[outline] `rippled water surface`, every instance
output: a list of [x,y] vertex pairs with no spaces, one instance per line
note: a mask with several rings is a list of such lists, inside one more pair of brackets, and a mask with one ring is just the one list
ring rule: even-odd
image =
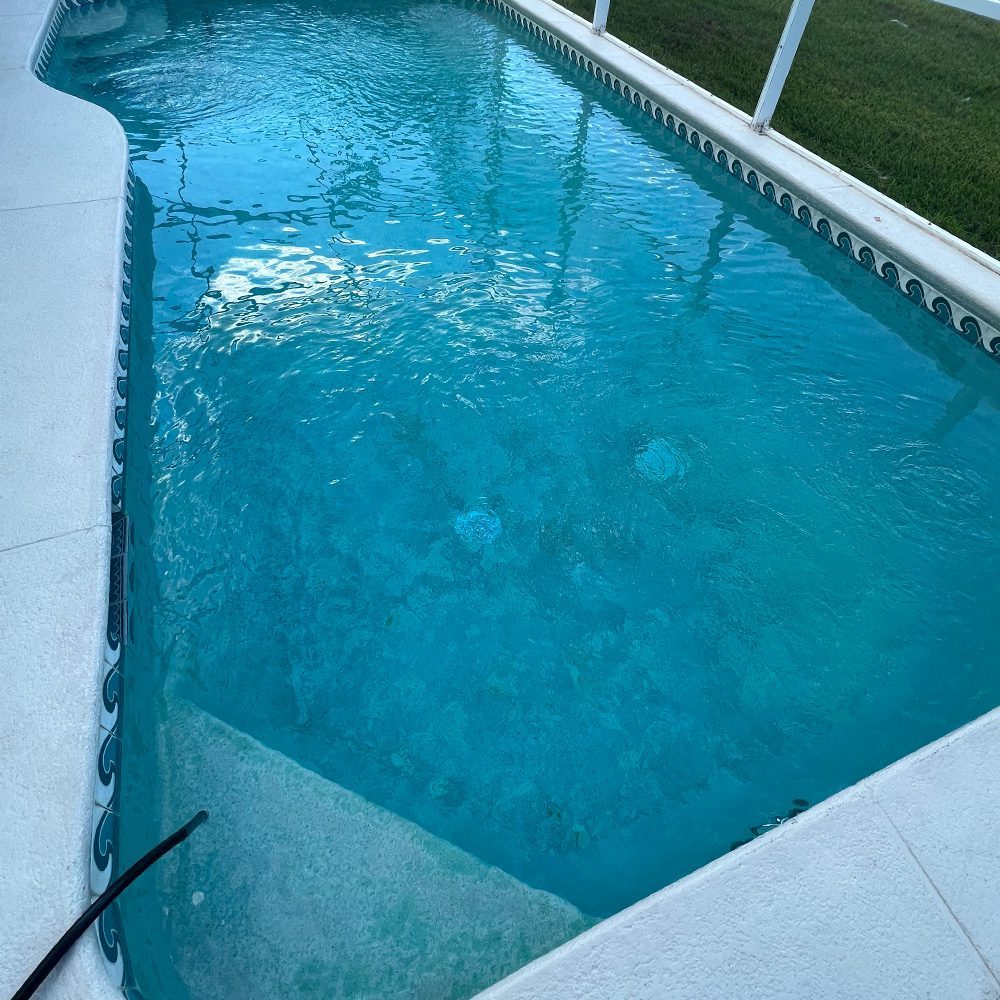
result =
[[[1000,558],[1000,369],[618,99],[491,11],[441,0],[224,3],[171,0],[97,7],[68,19],[52,81],[113,111],[127,131],[137,175],[153,201],[152,329],[135,346],[131,383],[128,506],[137,527],[135,642],[130,654],[124,831],[157,831],[184,760],[162,759],[156,734],[170,697],[181,697],[315,771],[593,917],[607,915],[712,859],[799,799],[815,802],[1000,702],[995,636]],[[177,916],[192,901],[167,883],[135,904],[135,921],[177,955],[200,947]],[[313,996],[341,996],[321,982],[294,987]],[[410,996],[444,996],[416,983]]]

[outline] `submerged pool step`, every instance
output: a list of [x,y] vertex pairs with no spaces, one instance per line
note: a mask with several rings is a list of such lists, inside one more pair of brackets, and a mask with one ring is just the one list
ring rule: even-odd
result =
[[203,805],[212,815],[202,837],[160,874],[174,965],[192,996],[217,996],[219,983],[227,983],[227,995],[262,999],[304,996],[455,998],[470,996],[588,927],[593,922],[565,900],[532,888],[410,822],[321,777],[189,703],[172,700],[162,732],[163,767],[167,768],[165,824]]

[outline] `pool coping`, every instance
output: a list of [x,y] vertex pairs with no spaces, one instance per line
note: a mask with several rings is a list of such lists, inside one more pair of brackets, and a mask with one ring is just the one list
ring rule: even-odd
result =
[[[115,864],[124,587],[126,536],[114,485],[121,478],[128,321],[131,190],[127,140],[111,114],[42,84],[33,71],[51,55],[51,33],[66,0],[0,0],[0,106],[5,140],[0,149],[0,253],[6,251],[0,315],[11,320],[0,366],[0,425],[9,429],[0,448],[3,505],[0,518],[0,607],[11,692],[0,710],[0,801],[18,803],[1,826],[0,925],[0,993],[13,991],[46,949],[108,880]],[[995,354],[1000,338],[1000,264],[776,133],[761,136],[750,129],[748,117],[609,35],[595,36],[586,22],[547,0],[483,0],[512,17],[545,42],[591,61],[605,83],[639,104],[716,162],[768,197],[821,234],[885,280],[921,282],[920,303],[957,332]],[[866,859],[897,855],[900,841],[931,888],[925,924],[946,937],[960,928],[968,969],[921,938],[910,962],[929,983],[935,973],[920,958],[933,955],[938,968],[960,975],[987,974],[991,990],[1000,964],[1000,929],[945,884],[959,874],[931,850],[918,852],[899,831],[916,806],[905,790],[891,815],[882,791],[903,776],[958,767],[953,785],[920,791],[948,815],[950,790],[963,781],[980,795],[978,811],[965,806],[968,836],[982,831],[987,814],[980,794],[993,785],[981,766],[983,731],[993,752],[998,710],[630,908],[484,992],[484,998],[547,995],[660,996],[665,976],[694,997],[707,960],[691,942],[681,951],[658,931],[703,898],[745,882],[755,887],[746,912],[762,897],[757,875],[766,869],[772,889],[798,869],[795,858],[816,831],[835,827],[845,809],[878,808],[877,839],[865,843]],[[112,981],[125,982],[124,953],[103,951],[90,933],[59,968],[40,996],[78,1000],[122,995]],[[982,888],[997,870],[997,847],[974,837],[960,858]],[[850,914],[849,883],[833,878],[810,912],[831,914],[830,898]],[[742,956],[779,962],[781,956],[759,941]],[[701,914],[701,945],[726,929]],[[635,956],[660,941],[637,981]],[[942,817],[931,808],[913,837]],[[815,968],[817,954],[796,954],[801,967]],[[118,929],[106,926],[105,943],[118,947]],[[816,229],[817,216],[828,220],[829,234]]]

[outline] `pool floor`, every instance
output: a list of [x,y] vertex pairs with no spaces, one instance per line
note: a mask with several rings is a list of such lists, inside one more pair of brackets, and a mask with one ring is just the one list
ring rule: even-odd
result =
[[[133,846],[172,825],[195,798],[229,819],[140,888],[124,912],[138,979],[147,997],[246,996],[247,983],[224,965],[247,942],[282,975],[253,995],[466,997],[545,949],[711,860],[799,801],[816,802],[1000,702],[992,623],[999,605],[1000,385],[995,365],[609,91],[487,7],[447,0],[231,3],[208,0],[138,0],[69,14],[49,80],[117,114],[128,135],[152,244],[130,383],[127,506],[135,525],[135,641],[128,654],[122,837]],[[497,927],[431,947],[435,927],[387,960],[387,945],[415,922],[418,895],[425,914],[467,912],[473,928],[493,909]],[[349,919],[359,897],[332,875],[352,866],[343,831],[360,822],[385,849],[369,870],[365,918]],[[422,952],[461,970],[443,982],[411,957]],[[262,893],[283,898],[282,920],[262,920]],[[362,937],[333,930],[318,914],[340,912]],[[434,896],[446,879],[472,895]],[[234,842],[239,815],[256,817]],[[290,904],[322,896],[324,910]]]

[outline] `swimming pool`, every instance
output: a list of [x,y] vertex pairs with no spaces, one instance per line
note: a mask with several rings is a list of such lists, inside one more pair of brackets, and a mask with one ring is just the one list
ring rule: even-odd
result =
[[[466,995],[580,929],[713,858],[800,799],[816,801],[998,702],[986,621],[996,604],[996,368],[781,212],[754,199],[652,120],[486,7],[384,0],[372,4],[102,4],[67,19],[50,80],[114,111],[128,131],[137,176],[151,197],[150,330],[133,344],[127,505],[136,528],[134,617],[125,736],[122,837],[137,845],[174,822],[193,799],[250,831],[235,841],[222,823],[125,906],[126,925],[141,987],[150,995],[278,993],[291,980],[302,995]],[[388,869],[374,900],[337,881],[355,856],[342,845],[362,815]],[[478,937],[455,937],[446,925],[455,881]],[[289,853],[306,862],[292,885],[282,873]],[[460,966],[443,984],[430,968]]]

